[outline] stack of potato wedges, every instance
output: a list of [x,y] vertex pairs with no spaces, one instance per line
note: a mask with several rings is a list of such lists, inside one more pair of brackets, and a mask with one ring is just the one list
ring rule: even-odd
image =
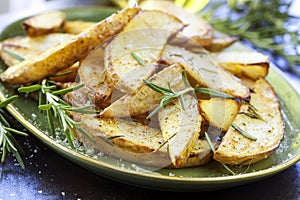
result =
[[[63,95],[63,99],[74,107],[93,105],[101,114],[81,114],[74,112],[69,113],[97,142],[93,142],[79,133],[75,136],[88,148],[94,148],[110,156],[145,165],[165,168],[180,168],[204,165],[212,160],[231,165],[248,165],[269,157],[278,147],[284,136],[284,124],[280,110],[280,104],[276,94],[270,83],[266,80],[270,62],[268,57],[258,52],[235,50],[231,47],[238,39],[227,36],[215,36],[214,31],[210,24],[199,16],[177,6],[171,1],[145,1],[138,7],[126,8],[115,13],[99,22],[75,21],[68,21],[63,11],[55,11],[30,17],[21,23],[27,35],[7,39],[1,42],[1,58],[8,68],[0,74],[1,82],[17,85],[29,85],[47,78],[53,79],[59,87],[68,87],[84,83],[82,88]],[[165,96],[146,85],[145,80],[160,87],[179,93],[194,87],[206,88],[233,97],[228,98],[190,91],[162,106],[161,101]],[[73,72],[56,78],[54,74],[61,74],[67,71]],[[208,142],[208,138],[203,135],[206,131],[212,143],[212,147]],[[185,72],[188,83],[184,80],[183,72]],[[22,58],[18,60],[11,52]],[[148,115],[156,109],[155,115]],[[110,141],[103,140],[104,136]]]

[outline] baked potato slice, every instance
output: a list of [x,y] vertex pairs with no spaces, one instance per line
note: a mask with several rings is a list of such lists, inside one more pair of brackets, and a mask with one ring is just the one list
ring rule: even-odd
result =
[[122,31],[125,26],[140,10],[139,8],[128,8],[122,10],[99,22],[85,31],[73,37],[73,38],[45,51],[37,56],[32,57],[18,64],[12,66],[0,74],[0,79],[4,82],[15,84],[25,84],[34,82],[55,74],[87,56],[90,51],[103,42],[109,39],[116,34]]
[[263,54],[258,52],[228,51],[223,51],[218,53],[214,54],[214,56],[219,65],[237,76],[242,77],[247,77],[256,80],[260,77],[265,77],[268,73],[269,66],[270,64],[269,57]]
[[147,9],[161,10],[177,17],[183,22],[186,26],[176,37],[172,38],[172,44],[182,44],[183,40],[185,46],[207,46],[211,44],[213,37],[213,30],[210,24],[198,15],[195,14],[188,11],[184,8],[176,5],[173,1],[161,0],[159,1],[148,0],[140,2],[140,5],[142,8]]
[[[247,165],[255,163],[268,157],[277,149],[284,135],[284,123],[281,116],[280,105],[275,92],[267,80],[260,78],[255,82],[254,90],[251,94],[250,104],[245,104],[241,106],[240,111],[235,120],[233,121],[235,125],[247,133],[255,137],[251,139],[246,137],[233,127],[230,127],[223,138],[217,150],[216,150],[213,158],[217,161],[231,165]],[[257,115],[253,115],[253,109],[255,109]]]
[[50,12],[44,13],[33,16],[27,19],[22,22],[22,25],[25,31],[28,36],[33,37],[49,34],[50,33],[59,32],[63,25],[66,19],[66,15],[64,12],[60,11],[52,11]]
[[[109,118],[118,117],[124,117],[133,116],[141,114],[146,113],[158,106],[160,102],[160,98],[164,95],[155,91],[154,91],[149,87],[147,85],[143,84],[133,95],[127,94],[122,97],[114,102],[109,106],[103,110],[100,114],[101,117]],[[181,73],[182,69],[180,65],[172,65],[174,66],[167,67],[158,73],[153,75],[149,80],[151,82],[162,87],[168,87],[168,82],[170,85],[173,89],[181,89],[185,87],[181,77]]]
[[199,100],[200,113],[205,119],[207,123],[220,129],[223,131],[227,131],[233,121],[236,117],[239,111],[240,105],[241,104],[236,101],[231,99],[217,98],[212,98],[207,100],[203,99]]
[[[149,166],[173,168],[173,166],[168,154],[167,147],[164,143],[164,139],[160,130],[146,126],[138,122],[128,121],[117,118],[96,118],[94,115],[73,113],[72,116],[76,121],[80,122],[81,127],[91,135],[96,140],[94,142],[79,133],[75,136],[87,147],[96,149],[107,155],[122,159],[123,160],[129,161]],[[194,148],[186,162],[182,167],[199,166],[205,164],[210,160],[212,155],[210,148],[205,140],[198,139]]]
[[167,105],[158,112],[158,118],[164,141],[167,141],[168,153],[173,164],[176,168],[180,168],[185,165],[191,153],[194,149],[195,145],[200,133],[202,118],[199,113],[198,102],[193,96],[187,94],[183,96],[184,104],[185,108],[183,108],[179,100],[177,99],[174,100]]
[[167,44],[164,49],[161,56],[161,62],[167,63],[169,65],[176,63],[180,63],[186,71],[188,75],[192,77],[199,85],[227,93],[235,97],[243,99],[249,99],[250,94],[249,88],[244,85],[241,80],[222,68],[216,63],[208,52],[204,51],[197,53],[192,52],[184,49],[180,47],[169,45]]
[[[143,84],[143,79],[147,79],[157,70],[156,63],[163,48],[170,36],[183,27],[183,25],[180,20],[173,16],[160,11],[155,11],[143,10],[133,18],[126,26],[123,31],[119,34],[110,42],[105,50],[105,65],[109,81],[119,90],[125,93],[132,94]],[[141,64],[138,60],[136,56],[143,60],[144,64]]]

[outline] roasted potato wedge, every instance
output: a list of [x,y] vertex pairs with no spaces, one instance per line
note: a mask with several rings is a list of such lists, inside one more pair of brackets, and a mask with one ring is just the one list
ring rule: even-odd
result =
[[46,35],[34,37],[33,38],[26,36],[28,37],[23,37],[17,36],[19,37],[9,38],[7,39],[2,42],[1,55],[1,57],[5,63],[9,66],[14,65],[20,62],[21,61],[12,56],[7,53],[7,51],[11,52],[24,59],[29,59],[29,58],[40,54],[44,51],[70,39],[75,35],[70,34],[60,33],[52,33]]
[[39,55],[26,60],[9,68],[0,74],[0,79],[4,82],[15,84],[26,84],[34,82],[55,74],[60,71],[74,64],[74,63],[87,56],[90,51],[103,42],[109,39],[116,34],[123,30],[124,26],[141,10],[138,8],[128,8],[118,12],[103,20],[85,31],[62,43],[61,44],[47,50]]
[[237,76],[250,78],[254,80],[256,80],[260,77],[265,77],[268,73],[269,66],[270,64],[269,57],[261,53],[257,52],[253,52],[229,51],[224,51],[214,54],[214,57],[219,64],[220,66],[229,71]]
[[203,99],[199,100],[200,113],[210,125],[214,126],[222,130],[223,131],[227,131],[229,127],[230,127],[232,122],[236,117],[239,111],[240,105],[237,101],[231,99],[217,98],[212,98],[208,100]]
[[[159,105],[162,94],[154,91],[145,84],[137,90],[137,92],[131,95],[127,94],[122,97],[103,110],[100,114],[101,117],[111,118],[116,117],[126,117],[133,116],[141,114],[146,113],[153,109]],[[174,65],[164,69],[151,77],[149,81],[162,87],[168,87],[168,82],[170,85],[173,89],[181,89],[185,87],[185,86],[181,78],[181,71],[182,69],[180,65]]]
[[195,53],[176,46],[166,45],[161,56],[161,62],[164,62],[170,65],[176,63],[180,63],[191,77],[199,84],[202,86],[221,91],[225,92],[238,98],[247,99],[249,98],[250,94],[249,88],[244,85],[241,80],[237,78],[230,73],[219,66],[214,61],[211,56],[207,52]]
[[[23,59],[27,59],[40,53],[40,51],[27,48],[28,47],[19,46],[11,44],[2,43],[0,52],[0,56],[1,58],[8,67],[19,63],[22,62],[19,60]],[[19,59],[12,55],[11,53],[18,56],[19,58]]]
[[168,152],[173,165],[178,168],[184,166],[188,159],[191,153],[194,149],[197,140],[198,140],[200,132],[202,119],[201,115],[199,113],[198,102],[196,98],[188,94],[183,96],[185,106],[184,110],[179,100],[177,99],[173,101],[169,104],[160,110],[158,114],[159,124],[163,135],[164,141],[167,141],[168,148]]
[[33,37],[44,35],[51,33],[58,32],[62,27],[66,19],[66,16],[64,12],[58,11],[51,11],[53,12],[49,12],[41,14],[36,15],[29,18],[22,22],[22,26],[24,27],[25,31],[28,36]]
[[[214,155],[214,159],[220,162],[232,165],[247,165],[255,163],[270,156],[278,147],[284,135],[284,123],[281,116],[280,105],[275,92],[267,80],[260,78],[255,83],[254,91],[251,95],[250,104],[243,104],[240,109],[240,113],[233,122],[241,129],[247,133],[253,136],[256,140],[246,137],[239,131],[232,127],[227,131]],[[254,108],[259,117],[253,118],[253,110]],[[252,109],[248,107],[251,105]]]
[[[94,148],[108,155],[118,158],[137,163],[149,166],[174,168],[169,156],[166,145],[164,145],[164,140],[161,131],[158,129],[151,128],[139,123],[116,118],[95,118],[95,115],[73,113],[73,118],[77,121],[81,123],[81,127],[91,135],[97,142],[93,142],[78,132],[77,137],[89,148]],[[182,167],[200,166],[207,163],[211,157],[211,149],[205,140],[198,139],[194,148],[186,162]]]
[[82,32],[95,25],[97,23],[95,22],[88,22],[80,20],[76,20],[72,21],[65,21],[63,28],[65,33],[74,34],[78,34]]
[[176,5],[173,1],[162,0],[158,1],[149,0],[141,2],[140,6],[145,9],[152,9],[161,10],[177,17],[184,23],[187,24],[183,31],[178,34],[177,37],[172,38],[172,43],[178,44],[182,44],[182,41],[185,40],[185,46],[207,46],[211,44],[213,36],[213,30],[209,23],[197,15],[189,12],[185,9]]
[[[170,36],[183,27],[183,25],[180,20],[173,16],[160,11],[153,11],[143,10],[138,14],[127,24],[122,33],[118,34],[109,44],[105,50],[105,65],[107,72],[108,78],[117,89],[125,93],[132,94],[143,84],[143,79],[148,79],[156,70],[156,63],[163,48]],[[138,56],[146,64],[141,64],[134,55]]]

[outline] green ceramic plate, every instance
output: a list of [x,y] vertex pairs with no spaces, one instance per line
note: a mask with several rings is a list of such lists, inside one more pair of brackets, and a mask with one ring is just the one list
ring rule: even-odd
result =
[[[8,107],[9,112],[33,134],[49,147],[61,155],[82,167],[96,174],[124,183],[153,189],[177,191],[198,191],[222,189],[257,181],[277,173],[291,166],[300,160],[300,120],[299,122],[300,111],[297,106],[300,105],[300,96],[291,86],[286,79],[284,75],[276,66],[272,65],[269,72],[268,79],[274,87],[280,99],[282,109],[282,113],[286,124],[285,131],[285,136],[281,145],[273,155],[263,161],[247,167],[234,169],[238,175],[230,175],[219,163],[211,162],[205,166],[182,169],[155,169],[127,162],[100,154],[91,152],[87,153],[81,148],[78,150],[73,150],[62,140],[54,139],[48,135],[46,115],[38,111],[36,102],[29,98],[20,97],[14,104]],[[85,7],[79,8],[65,9],[68,19],[79,19],[91,21],[98,21],[116,11],[114,8],[100,7]],[[20,25],[21,20],[11,24],[3,30],[0,36],[0,41],[13,36],[24,34]],[[16,94],[15,88],[0,83],[1,100],[5,99],[5,96]],[[5,65],[0,62],[1,70],[5,69]]]

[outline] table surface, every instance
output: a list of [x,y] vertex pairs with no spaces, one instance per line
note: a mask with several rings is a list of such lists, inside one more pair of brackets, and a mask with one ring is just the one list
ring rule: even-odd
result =
[[[52,200],[59,199],[123,199],[173,199],[196,198],[202,198],[204,195],[210,199],[220,199],[227,197],[233,200],[237,199],[274,200],[293,200],[300,199],[300,162],[275,175],[257,182],[231,188],[223,190],[191,193],[159,191],[141,188],[116,182],[94,174],[86,170],[71,162],[45,146],[45,145],[31,134],[27,137],[17,137],[27,154],[23,158],[26,168],[22,170],[12,155],[8,155],[4,163],[0,164],[0,200],[21,199],[37,199],[35,200],[46,199]],[[63,8],[76,6],[105,4],[107,2],[99,1],[53,1],[40,8],[39,11],[56,8]],[[15,14],[11,13],[0,15],[0,29],[10,22],[21,17],[37,12],[36,10],[32,10],[21,13]],[[287,72],[286,74],[291,83],[296,89],[300,90],[300,78]],[[16,124],[17,127],[22,128],[20,124]]]

